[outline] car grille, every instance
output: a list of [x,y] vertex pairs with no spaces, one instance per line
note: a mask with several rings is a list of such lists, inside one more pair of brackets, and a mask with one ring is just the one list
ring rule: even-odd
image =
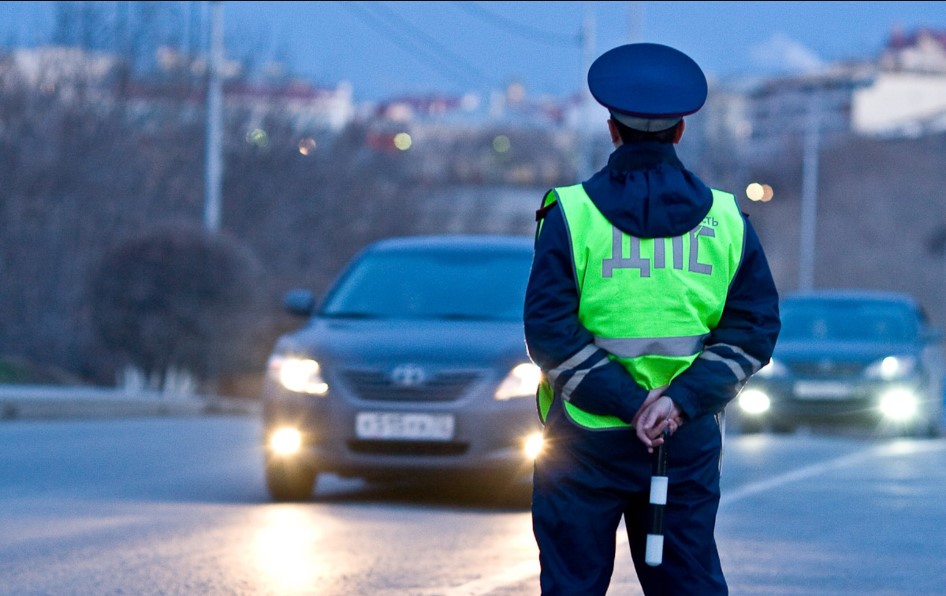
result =
[[471,371],[443,372],[433,375],[421,384],[410,386],[404,386],[393,383],[388,375],[381,371],[350,370],[342,372],[342,380],[351,392],[360,399],[372,401],[448,402],[459,399],[478,378],[478,373]]
[[790,368],[796,375],[812,378],[823,378],[852,377],[860,375],[864,368],[864,364],[857,362],[838,362],[822,360],[814,360],[810,361],[800,361],[791,363]]
[[356,453],[378,455],[407,456],[456,456],[464,454],[469,446],[465,443],[439,442],[394,441],[355,440],[348,443],[350,450]]

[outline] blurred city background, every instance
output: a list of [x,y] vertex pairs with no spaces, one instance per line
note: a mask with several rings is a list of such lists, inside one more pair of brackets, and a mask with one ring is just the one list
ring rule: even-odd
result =
[[[300,323],[282,312],[283,293],[301,286],[322,294],[346,260],[369,242],[386,236],[432,232],[534,234],[534,212],[547,188],[585,178],[604,164],[611,149],[602,113],[583,90],[564,96],[535,95],[515,81],[488,94],[435,92],[363,100],[349,81],[313,81],[278,63],[254,61],[252,52],[231,53],[221,32],[230,2],[56,2],[49,37],[30,44],[0,41],[0,382],[137,387],[255,398],[274,338]],[[679,156],[709,184],[737,194],[764,241],[781,293],[816,288],[876,288],[913,292],[936,324],[946,325],[946,202],[946,28],[894,26],[874,53],[826,63],[807,73],[711,79],[708,105],[689,119]]]

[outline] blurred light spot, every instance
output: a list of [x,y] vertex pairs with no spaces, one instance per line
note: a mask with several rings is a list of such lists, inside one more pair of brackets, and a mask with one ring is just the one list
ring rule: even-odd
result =
[[893,388],[880,397],[880,408],[884,415],[892,420],[903,421],[912,419],[916,414],[918,406],[917,399],[914,393],[909,388]]
[[480,105],[480,99],[477,95],[470,93],[464,95],[461,99],[461,108],[465,111],[473,111],[477,109]]
[[300,593],[311,587],[316,578],[325,573],[324,567],[319,565],[321,558],[317,546],[321,532],[313,525],[311,515],[304,509],[288,506],[267,508],[263,511],[262,518],[255,521],[254,564],[267,588],[275,593]]
[[507,93],[507,99],[509,103],[514,105],[522,102],[525,98],[526,93],[525,88],[521,83],[515,82],[508,85],[506,93]]
[[524,451],[525,455],[529,461],[534,460],[542,453],[544,441],[544,438],[541,432],[536,432],[527,437],[524,443]]
[[764,192],[762,185],[754,182],[748,185],[745,192],[747,197],[752,201],[761,201],[763,196]]
[[387,107],[384,112],[384,118],[393,122],[407,122],[413,117],[414,111],[410,106],[402,103],[395,103],[388,106]]
[[499,400],[506,400],[517,397],[534,396],[539,384],[542,379],[542,373],[540,368],[531,362],[521,363],[514,367],[495,391],[494,397]]
[[892,356],[888,356],[881,361],[881,377],[887,379],[891,379],[896,376],[900,369],[900,362],[898,358]]
[[509,151],[511,147],[511,143],[509,139],[506,135],[499,135],[494,138],[493,143],[493,148],[495,152],[501,153],[505,153]]
[[308,156],[314,153],[317,147],[316,141],[310,137],[307,137],[300,140],[298,147],[299,153],[304,156]]
[[774,192],[771,186],[767,184],[763,184],[763,194],[762,201],[767,202],[771,200],[774,196]]
[[760,414],[769,410],[771,406],[771,400],[769,396],[760,390],[749,389],[741,392],[738,398],[738,404],[742,411],[749,414]]
[[411,148],[412,144],[412,139],[410,135],[404,131],[400,133],[396,134],[393,140],[395,147],[401,151],[405,151]]
[[283,427],[274,432],[270,439],[270,447],[276,454],[283,455],[290,455],[298,452],[302,444],[302,437],[297,428]]
[[767,184],[752,183],[747,186],[745,193],[751,201],[762,202],[768,202],[773,198],[774,192],[771,186]]
[[264,130],[257,128],[247,133],[246,138],[247,142],[261,148],[267,147],[269,143],[268,136]]

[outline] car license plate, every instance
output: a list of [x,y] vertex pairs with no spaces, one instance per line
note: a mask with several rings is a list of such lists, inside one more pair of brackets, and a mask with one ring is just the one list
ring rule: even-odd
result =
[[413,440],[447,441],[453,438],[455,422],[453,415],[445,414],[370,412],[359,412],[356,417],[356,436],[361,439],[402,440],[408,439]]
[[799,399],[808,399],[812,400],[821,399],[843,399],[851,397],[853,392],[850,384],[844,382],[834,381],[797,381],[794,386],[794,394]]

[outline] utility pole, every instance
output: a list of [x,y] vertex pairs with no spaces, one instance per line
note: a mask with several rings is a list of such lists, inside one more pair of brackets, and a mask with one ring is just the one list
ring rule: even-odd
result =
[[820,110],[819,99],[816,92],[810,101],[808,118],[804,141],[803,170],[803,180],[800,225],[799,279],[798,283],[800,292],[812,290],[814,286],[814,271],[817,216],[818,177],[820,134]]
[[644,6],[644,2],[629,2],[628,15],[628,43],[638,43],[641,38],[641,33],[643,28]]
[[582,44],[582,77],[580,82],[581,96],[581,103],[577,125],[581,153],[579,177],[583,179],[590,176],[595,172],[596,168],[593,149],[594,145],[592,133],[594,129],[593,122],[593,111],[596,103],[590,93],[587,82],[587,74],[590,67],[595,58],[595,49],[596,45],[595,34],[596,25],[595,18],[595,2],[586,2],[581,38]]
[[223,60],[223,26],[222,1],[210,1],[211,10],[210,21],[211,26],[207,102],[205,178],[205,208],[204,219],[205,227],[210,231],[217,231],[220,226],[222,172],[223,168],[221,146],[222,94],[221,68]]

